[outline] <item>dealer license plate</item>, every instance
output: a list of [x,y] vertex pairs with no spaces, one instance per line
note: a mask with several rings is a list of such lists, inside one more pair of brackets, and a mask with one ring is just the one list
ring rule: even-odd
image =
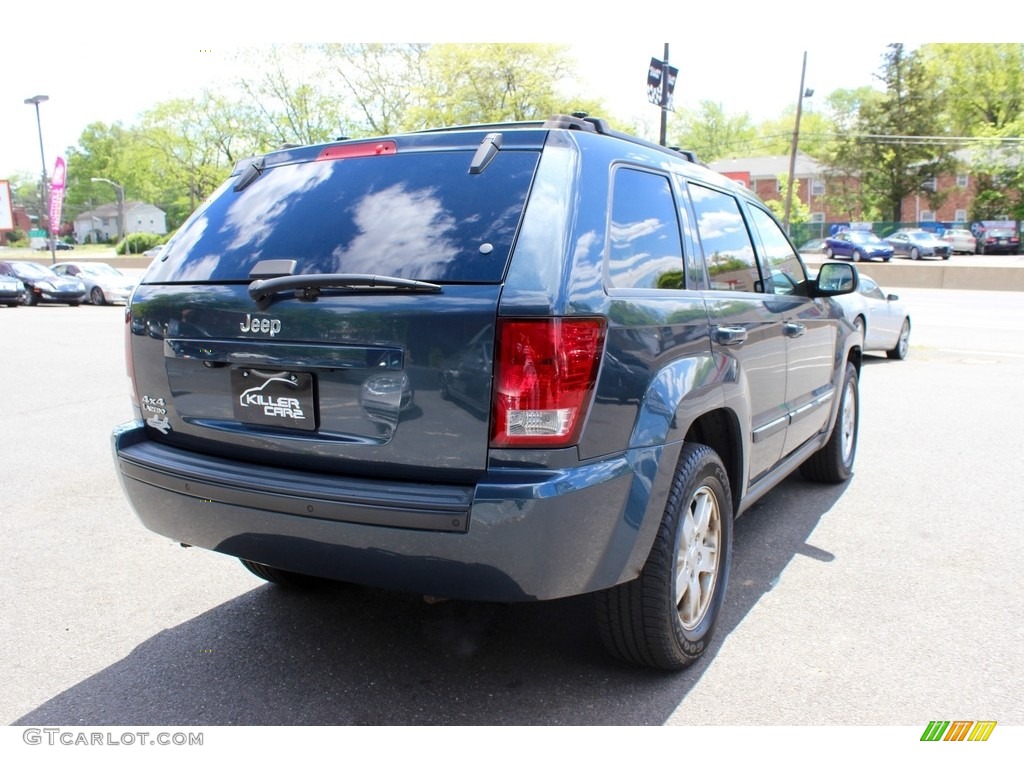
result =
[[231,373],[231,384],[235,417],[241,422],[250,424],[311,431],[316,429],[314,378],[312,374],[282,371],[270,371],[248,368],[232,368]]

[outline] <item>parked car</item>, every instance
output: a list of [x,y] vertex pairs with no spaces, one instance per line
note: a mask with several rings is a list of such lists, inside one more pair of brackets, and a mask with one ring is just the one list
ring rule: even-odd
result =
[[76,277],[84,283],[89,301],[95,305],[104,305],[110,303],[126,302],[135,286],[135,281],[125,275],[121,271],[109,264],[97,262],[62,262],[52,268],[56,274]]
[[978,239],[978,252],[982,254],[1019,254],[1020,240],[1016,231],[1008,228],[992,228],[984,231]]
[[855,261],[872,260],[878,258],[885,262],[889,261],[893,255],[893,247],[869,231],[863,230],[843,230],[825,240],[825,253],[828,258],[849,258]]
[[864,335],[863,351],[884,351],[890,359],[904,360],[909,352],[909,337],[911,329],[911,319],[908,311],[897,295],[884,293],[877,283],[871,277],[861,274],[857,291],[836,298],[846,316]]
[[160,255],[165,245],[157,245],[143,252],[142,256],[149,258],[154,258]]
[[807,255],[815,255],[820,256],[824,254],[825,250],[825,238],[814,238],[803,243],[798,249],[799,253]]
[[954,254],[958,253],[973,254],[976,252],[977,242],[973,233],[968,229],[947,229],[941,237],[950,247],[951,252]]
[[948,260],[951,254],[950,245],[933,233],[921,229],[899,230],[884,239],[893,247],[894,255],[903,255],[915,260],[925,257],[936,257]]
[[50,241],[48,240],[43,244],[36,247],[36,250],[41,251],[47,251],[51,250],[51,242],[52,242],[52,250],[74,250],[74,245],[62,240]]
[[30,306],[41,302],[52,303],[62,303],[77,307],[86,295],[84,284],[76,278],[58,275],[49,268],[32,262],[21,261],[0,262],[0,274],[20,279],[26,287],[23,303]]
[[127,497],[143,525],[174,540],[239,558],[253,574],[280,585],[300,586],[315,576],[462,600],[535,601],[593,592],[599,632],[610,653],[632,663],[677,670],[707,650],[727,590],[734,519],[799,467],[809,479],[838,484],[851,477],[856,449],[861,336],[830,298],[856,289],[855,265],[830,261],[813,280],[777,219],[757,197],[681,152],[611,130],[603,119],[558,115],[546,121],[455,128],[291,148],[247,159],[177,231],[174,259],[153,261],[130,299],[124,328],[136,419],[113,430],[115,461]]
[[25,286],[19,278],[5,274],[0,274],[0,302],[12,307],[16,307],[25,302]]

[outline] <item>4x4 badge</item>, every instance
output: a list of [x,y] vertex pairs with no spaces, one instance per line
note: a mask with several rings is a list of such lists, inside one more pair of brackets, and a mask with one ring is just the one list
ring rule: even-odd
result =
[[244,322],[240,323],[240,330],[244,333],[268,333],[272,338],[281,331],[281,321],[277,319],[253,317],[247,313]]

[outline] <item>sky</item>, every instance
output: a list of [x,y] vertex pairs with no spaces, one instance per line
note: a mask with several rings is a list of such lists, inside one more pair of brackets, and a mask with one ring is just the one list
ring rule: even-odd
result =
[[[233,54],[237,47],[282,42],[318,42],[324,29],[334,30],[331,40],[459,42],[504,41],[565,43],[579,65],[580,91],[603,98],[615,115],[645,120],[655,140],[661,113],[646,101],[646,74],[651,57],[662,59],[667,41],[670,64],[680,69],[675,96],[677,109],[695,109],[703,99],[720,103],[728,114],[749,114],[754,121],[777,117],[798,98],[803,54],[807,54],[806,86],[816,91],[803,107],[812,110],[833,90],[874,84],[886,43],[894,40],[915,47],[907,38],[928,42],[954,41],[942,13],[945,0],[931,2],[929,17],[876,0],[859,0],[854,17],[828,22],[824,4],[810,0],[717,3],[694,9],[680,3],[657,19],[649,8],[632,15],[615,14],[587,5],[521,0],[506,6],[462,0],[444,0],[444,13],[414,17],[394,6],[374,6],[373,12],[325,4],[321,13],[282,14],[280,5],[251,1],[240,11],[212,10],[209,2],[178,0],[174,4],[96,0],[61,11],[59,21],[43,21],[18,8],[6,29],[27,31],[7,35],[3,47],[6,72],[0,79],[0,180],[16,173],[41,174],[39,130],[48,174],[91,122],[134,124],[141,113],[168,98],[198,96],[204,88],[230,83],[237,75]],[[50,98],[39,105],[39,124],[33,106],[24,100],[39,93]],[[893,29],[911,33],[890,40]]]

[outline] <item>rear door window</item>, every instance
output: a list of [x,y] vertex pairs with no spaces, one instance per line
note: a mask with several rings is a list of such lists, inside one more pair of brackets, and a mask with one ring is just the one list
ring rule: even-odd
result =
[[228,179],[205,209],[200,209],[182,228],[148,274],[145,282],[245,282],[255,263],[272,259],[296,260],[295,274],[359,273],[384,275],[438,282],[495,283],[502,279],[539,156],[537,151],[502,151],[481,174],[469,174],[472,151],[433,151],[268,166],[259,177],[239,192],[233,191],[238,177]]
[[609,278],[614,288],[637,289],[684,288],[683,256],[677,210],[669,178],[662,175],[629,168],[620,168],[615,171],[610,229]]

